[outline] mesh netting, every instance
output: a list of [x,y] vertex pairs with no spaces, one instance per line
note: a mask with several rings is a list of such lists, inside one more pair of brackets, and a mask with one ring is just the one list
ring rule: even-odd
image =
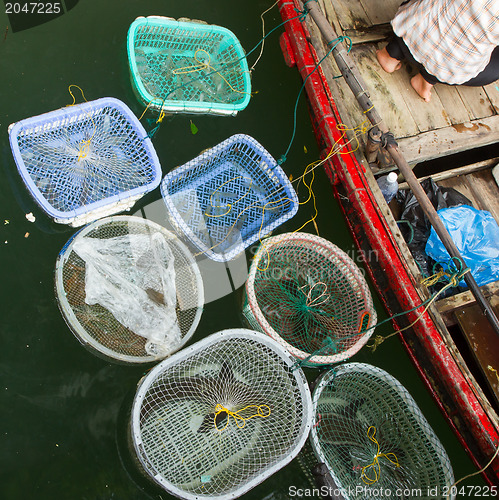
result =
[[294,216],[298,209],[298,198],[288,178],[272,156],[254,139],[246,135],[239,134],[233,136],[182,166],[173,170],[166,175],[161,184],[161,190],[172,224],[188,238],[199,251],[215,261],[227,261],[232,259],[247,247],[284,222]]
[[309,365],[332,364],[351,357],[366,343],[373,331],[376,323],[376,314],[368,286],[358,267],[348,255],[331,242],[310,234],[297,232],[284,234],[264,240],[253,260],[246,284],[243,308],[243,314],[252,327],[269,335],[280,342],[292,354]]
[[234,498],[249,490],[293,459],[305,442],[309,431],[311,418],[311,398],[305,377],[301,369],[293,369],[293,360],[276,342],[264,335],[249,330],[238,329],[219,332],[181,351],[158,365],[142,381],[133,404],[131,425],[134,448],[144,471],[169,492],[182,498]]
[[161,179],[161,167],[151,142],[139,121],[125,104],[115,98],[104,98],[67,107],[15,123],[9,128],[11,148],[20,174],[37,203],[58,222],[79,226],[103,216],[118,212],[131,207],[142,195],[158,186]]
[[225,28],[198,22],[182,22],[169,18],[151,16],[146,18],[138,18],[131,25],[128,34],[128,54],[133,85],[140,98],[146,103],[169,112],[183,112],[234,115],[246,107],[250,98],[251,86],[247,62],[242,47],[234,34]]
[[325,463],[336,485],[343,490],[345,499],[358,497],[351,492],[365,492],[359,497],[378,499],[390,496],[394,498],[434,498],[429,491],[446,491],[453,483],[453,474],[450,462],[444,448],[408,392],[397,380],[383,370],[367,364],[349,363],[327,372],[320,378],[313,395],[316,422],[310,438],[319,462]]
[[80,341],[106,356],[125,362],[140,363],[161,359],[177,350],[189,340],[198,324],[204,302],[204,293],[200,273],[196,263],[185,245],[174,235],[159,225],[138,217],[114,216],[94,222],[80,231],[68,242],[59,255],[56,265],[56,294],[61,311],[68,325]]

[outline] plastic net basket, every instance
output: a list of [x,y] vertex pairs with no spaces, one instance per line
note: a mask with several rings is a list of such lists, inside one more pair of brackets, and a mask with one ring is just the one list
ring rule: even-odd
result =
[[251,89],[250,77],[245,55],[240,43],[232,32],[223,27],[196,22],[182,22],[167,17],[138,17],[129,28],[127,45],[132,84],[136,93],[143,102],[154,108],[169,112],[202,113],[228,115],[235,115],[249,104]]
[[312,417],[310,392],[302,369],[293,369],[293,360],[284,349],[267,336],[249,330],[234,329],[218,332],[179,352],[162,362],[143,378],[134,400],[131,419],[131,431],[134,450],[144,472],[171,494],[187,499],[200,498],[234,498],[243,494],[291,461],[297,455],[307,438]]
[[172,224],[190,240],[194,247],[211,259],[217,261],[227,261],[232,259],[253,243],[295,215],[298,209],[298,198],[288,178],[272,156],[254,139],[246,135],[239,134],[231,137],[182,166],[171,171],[164,178],[161,184],[161,190]]
[[80,226],[105,215],[116,213],[129,208],[142,196],[158,186],[161,180],[161,166],[151,142],[139,121],[125,104],[115,98],[104,98],[67,107],[17,122],[9,127],[11,149],[20,174],[31,194],[44,211],[54,218],[56,222]]
[[130,363],[144,363],[163,358],[179,349],[191,338],[199,322],[204,302],[204,292],[200,272],[194,259],[183,243],[173,234],[161,226],[145,219],[129,216],[114,216],[96,221],[82,229],[61,250],[56,263],[55,278],[56,295],[61,312],[68,325],[77,338],[96,353],[112,359]]
[[283,234],[264,240],[252,262],[246,284],[243,302],[243,314],[252,328],[266,333],[279,342],[294,356],[310,366],[336,363],[352,356],[366,343],[374,330],[377,318],[368,286],[358,267],[348,255],[331,242],[312,234],[296,232]]
[[436,498],[430,492],[448,490],[454,481],[452,468],[445,450],[414,400],[403,386],[393,377],[377,367],[360,363],[349,363],[324,373],[319,379],[313,394],[315,417],[315,425],[312,429],[310,439],[319,462],[325,463],[337,488],[341,491],[345,500],[352,498],[421,498],[425,499]]

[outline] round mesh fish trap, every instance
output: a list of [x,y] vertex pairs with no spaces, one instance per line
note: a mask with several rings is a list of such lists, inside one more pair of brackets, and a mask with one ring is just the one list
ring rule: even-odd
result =
[[9,135],[12,152],[20,174],[31,194],[42,209],[59,223],[81,226],[98,218],[128,209],[142,196],[159,185],[161,178],[161,166],[152,144],[140,122],[125,104],[115,98],[104,98],[67,107],[17,122],[9,127]]
[[368,286],[358,267],[348,255],[331,242],[309,233],[285,233],[264,240],[253,260],[246,283],[243,307],[243,314],[252,328],[266,333],[279,342],[294,356],[310,365],[332,364],[349,358],[365,344],[372,333],[376,322],[376,314]]
[[144,472],[170,493],[182,498],[234,498],[243,494],[291,461],[306,441],[312,416],[311,397],[305,377],[300,368],[295,369],[293,360],[280,345],[261,333],[242,329],[233,329],[216,333],[164,360],[143,378],[133,404],[131,420],[131,431],[134,450]]
[[248,135],[239,134],[231,137],[182,166],[171,171],[164,178],[161,184],[161,191],[171,222],[180,232],[184,233],[193,246],[210,259],[221,262],[233,259],[247,247],[295,215],[298,209],[298,201],[297,196],[288,178],[272,156],[255,140]]
[[226,28],[199,22],[186,22],[164,17],[152,16],[137,18],[129,28],[127,45],[132,84],[139,98],[145,103],[154,108],[169,112],[201,113],[225,115],[234,115],[248,105],[251,95],[251,87],[250,76],[244,51],[235,35]]
[[199,322],[204,302],[204,292],[200,272],[194,259],[183,243],[173,234],[157,224],[139,217],[123,216],[114,216],[96,221],[82,229],[61,250],[56,263],[55,281],[58,304],[68,325],[80,342],[107,357],[130,363],[143,363],[161,359],[177,350],[188,341],[193,334]]
[[388,497],[408,499],[417,498],[431,499],[436,497],[430,491],[447,491],[454,482],[452,468],[445,450],[414,400],[403,386],[393,377],[377,367],[360,363],[349,363],[324,373],[317,383],[313,396],[315,415],[315,423],[310,436],[311,442],[319,462],[326,464],[333,480],[346,500],[353,498],[368,498],[379,499]]

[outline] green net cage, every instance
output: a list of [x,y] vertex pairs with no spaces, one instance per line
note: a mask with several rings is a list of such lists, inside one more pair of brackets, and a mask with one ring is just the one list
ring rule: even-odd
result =
[[251,95],[251,81],[244,50],[234,33],[223,27],[190,20],[176,20],[171,18],[156,16],[138,17],[129,28],[127,44],[130,72],[133,88],[141,101],[154,109],[172,113],[200,113],[216,115],[235,115],[248,105]]
[[295,357],[312,366],[336,363],[349,358],[365,344],[373,332],[377,317],[368,286],[359,268],[347,254],[332,243],[320,237],[305,233],[295,232],[265,239],[254,257],[246,284],[243,302],[243,314],[252,328],[264,332],[279,342]]
[[446,451],[409,393],[397,380],[382,369],[364,363],[348,363],[334,368],[320,376],[313,394],[315,420],[310,436],[311,443],[318,461],[326,465],[334,483],[345,500],[356,498],[368,498],[379,499],[388,497],[403,499],[421,498],[426,499],[435,498],[434,491],[448,491],[454,481],[452,468]]

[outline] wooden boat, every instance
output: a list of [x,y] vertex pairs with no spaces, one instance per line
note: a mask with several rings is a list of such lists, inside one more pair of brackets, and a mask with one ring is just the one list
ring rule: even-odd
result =
[[[342,145],[341,154],[333,155],[324,165],[357,245],[364,255],[377,255],[366,262],[367,269],[390,315],[413,309],[430,296],[427,287],[421,283],[422,277],[396,222],[396,203],[386,203],[376,183],[376,176],[395,168],[389,161],[369,165],[363,138],[358,148],[353,135],[366,130],[366,118],[338,69],[332,56],[325,58],[317,70],[317,65],[330,49],[311,17],[297,15],[305,9],[301,0],[279,0],[279,6],[285,29],[280,41],[287,64],[298,68],[305,83],[315,133],[324,159],[334,146]],[[471,200],[476,208],[490,211],[499,223],[499,189],[491,171],[499,159],[493,157],[493,145],[499,141],[499,84],[476,88],[438,85],[434,87],[431,103],[424,103],[410,86],[410,68],[406,66],[392,74],[385,74],[376,61],[376,49],[385,45],[390,31],[389,24],[401,0],[385,0],[382,6],[375,0],[318,0],[318,4],[336,33],[351,38],[352,46],[349,54],[366,82],[372,100],[395,137],[406,160],[412,165],[476,148],[477,155],[486,148],[487,156],[477,163],[439,171],[431,176],[438,185],[454,187]],[[464,292],[435,302],[400,338],[432,396],[479,470],[493,459],[482,475],[490,485],[499,485],[499,459],[496,452],[499,445],[499,340],[470,292]],[[480,288],[499,315],[499,281]],[[396,319],[394,326],[399,328],[409,325],[420,316],[423,307]],[[445,162],[452,167],[454,159]]]

